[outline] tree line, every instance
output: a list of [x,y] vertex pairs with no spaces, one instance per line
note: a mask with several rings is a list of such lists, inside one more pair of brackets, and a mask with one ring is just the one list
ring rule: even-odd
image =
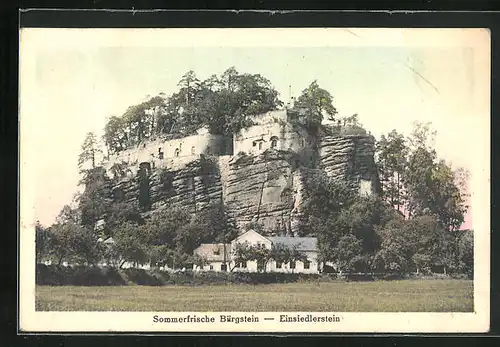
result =
[[[192,70],[185,73],[178,83],[179,90],[168,96],[164,93],[148,98],[144,102],[131,106],[120,116],[113,116],[106,122],[103,139],[108,153],[116,153],[148,139],[163,135],[172,136],[186,136],[194,134],[200,127],[207,127],[211,134],[230,136],[242,129],[252,125],[252,116],[281,108],[284,104],[279,98],[279,94],[268,79],[259,74],[241,73],[231,66],[219,76],[215,74],[204,80],[200,80]],[[333,105],[333,98],[329,92],[318,85],[317,81],[313,81],[300,95],[297,99],[296,107],[306,109],[307,118],[302,121],[304,127],[317,130],[325,116],[332,120],[338,112]]]
[[436,134],[428,124],[416,123],[413,131],[407,138],[394,130],[380,138],[376,144],[375,163],[381,185],[380,194],[370,197],[361,197],[346,184],[331,179],[319,170],[310,170],[306,183],[306,190],[310,196],[305,211],[307,221],[302,231],[303,235],[314,235],[318,237],[322,260],[333,263],[342,271],[412,272],[427,273],[434,269],[445,272],[459,272],[471,275],[473,270],[473,232],[460,230],[467,209],[466,200],[467,171],[461,168],[454,171],[444,160],[439,159],[433,145],[433,140]]
[[204,80],[199,80],[194,71],[189,71],[183,75],[178,84],[180,90],[168,96],[162,93],[136,105],[130,106],[121,117],[112,117],[107,123],[104,130],[104,141],[110,153],[114,153],[158,135],[179,135],[184,136],[193,134],[199,128],[206,126],[211,134],[225,135],[229,136],[242,128],[252,124],[251,116],[273,110],[282,106],[283,102],[279,100],[278,93],[268,80],[259,74],[240,73],[232,66],[219,76],[215,74]]

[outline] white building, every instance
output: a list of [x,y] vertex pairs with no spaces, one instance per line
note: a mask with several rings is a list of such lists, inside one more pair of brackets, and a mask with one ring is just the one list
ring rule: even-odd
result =
[[265,237],[253,230],[249,230],[239,236],[229,244],[202,244],[193,252],[208,261],[208,264],[202,267],[195,266],[193,270],[202,271],[225,271],[248,272],[255,272],[262,271],[261,264],[257,264],[257,261],[249,261],[237,264],[234,260],[234,252],[238,244],[260,245],[269,249],[274,245],[280,244],[286,247],[295,247],[307,257],[307,261],[294,261],[284,264],[271,260],[267,262],[265,272],[272,272],[297,273],[319,273],[320,269],[320,265],[318,261],[318,256],[317,239],[309,237]]
[[194,265],[194,270],[215,271],[217,272],[222,271],[229,271],[231,264],[231,244],[202,244],[193,252],[197,255],[205,259],[208,263],[202,267]]

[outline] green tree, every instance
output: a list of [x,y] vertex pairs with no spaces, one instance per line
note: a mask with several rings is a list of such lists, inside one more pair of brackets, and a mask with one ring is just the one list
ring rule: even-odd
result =
[[378,231],[381,238],[381,246],[378,252],[375,254],[372,265],[372,269],[378,272],[399,273],[405,273],[409,271],[414,253],[413,239],[414,239],[413,235],[407,235],[404,229],[405,220],[394,220],[389,222],[382,228]]
[[217,243],[227,243],[232,240],[237,236],[237,229],[229,223],[227,213],[223,204],[213,204],[195,214],[192,224],[198,226],[203,232],[200,238],[201,243],[211,242],[215,241]]
[[335,246],[335,248],[331,249],[324,253],[323,257],[324,261],[329,261],[335,263],[337,269],[340,273],[353,271],[355,263],[356,257],[362,254],[362,245],[361,241],[351,234],[346,234],[341,236],[338,242]]
[[242,263],[250,261],[253,259],[253,250],[251,246],[248,242],[243,242],[245,243],[236,243],[232,250],[231,249],[232,254],[232,258],[234,262],[232,267],[230,269],[231,273],[232,272],[238,263]]
[[172,206],[167,209],[164,209],[151,214],[145,222],[143,233],[144,232],[149,244],[156,245],[170,245],[170,248],[174,248],[175,245],[176,235],[180,233],[181,228],[189,224],[191,220],[191,215],[183,208],[176,206]]
[[407,209],[411,217],[427,214],[432,214],[437,216],[439,221],[446,230],[451,231],[458,230],[464,221],[464,216],[467,209],[465,202],[465,198],[460,189],[455,182],[455,176],[451,168],[443,161],[437,161],[435,151],[430,151],[419,146],[410,156],[408,163],[408,169],[405,175],[405,187],[409,197],[408,205]]
[[81,225],[93,229],[95,229],[97,221],[102,218],[112,202],[111,183],[109,178],[107,177],[106,172],[102,167],[97,167],[93,169],[86,170],[83,177],[79,183],[84,186],[84,190],[80,195],[78,199],[78,207],[81,217]]
[[93,132],[88,132],[83,143],[81,147],[81,152],[78,158],[78,167],[82,170],[85,164],[90,162],[90,168],[95,169],[98,163],[99,157],[102,153],[102,149],[100,149],[96,136]]
[[81,223],[80,211],[78,209],[74,208],[73,208],[69,205],[64,205],[63,207],[56,218],[55,222],[59,224],[70,223],[77,225]]
[[108,154],[113,154],[125,150],[129,145],[131,140],[129,136],[130,136],[125,120],[121,117],[113,116],[107,122],[105,126],[104,131],[103,139],[106,146],[108,150]]
[[75,255],[75,249],[74,247],[77,243],[77,235],[81,228],[75,224],[71,223],[65,223],[63,224],[54,224],[50,229],[50,250],[51,256],[59,266],[65,261],[70,262],[74,259]]
[[115,202],[108,205],[105,214],[105,227],[104,231],[107,236],[113,236],[113,230],[120,225],[127,222],[140,225],[143,224],[143,219],[139,210],[135,204],[124,202]]
[[390,222],[378,231],[382,239],[380,251],[376,254],[374,263],[376,269],[380,271],[397,272],[403,273],[415,271],[418,273],[430,273],[433,266],[442,266],[446,269],[452,270],[456,267],[452,234],[443,229],[435,216],[431,215],[423,215],[407,220],[394,220]]
[[126,222],[117,227],[113,236],[114,243],[111,247],[116,260],[118,259],[120,269],[127,261],[136,265],[144,264],[149,261],[148,244],[141,226],[128,222]]
[[466,274],[471,277],[473,277],[474,271],[474,236],[472,230],[464,230],[466,231],[461,231],[457,239],[458,241],[458,267],[461,272]]
[[74,234],[71,239],[70,247],[73,252],[72,260],[80,264],[89,266],[93,266],[97,265],[99,261],[103,259],[105,252],[104,245],[98,241],[98,237],[93,231],[86,228],[82,228],[77,226],[73,226],[73,230]]
[[315,79],[307,88],[303,90],[297,101],[296,106],[308,109],[307,112],[306,126],[310,129],[317,129],[321,124],[325,116],[327,116],[329,120],[334,120],[337,113],[337,111],[333,104],[333,98],[327,90],[320,88],[316,80]]
[[178,84],[181,88],[181,92],[185,97],[186,107],[189,107],[190,103],[190,101],[194,98],[195,92],[195,90],[194,90],[199,83],[200,82],[195,73],[192,69],[182,76],[182,77]]
[[419,148],[422,148],[432,152],[434,146],[436,135],[437,137],[437,131],[433,129],[430,122],[425,123],[421,122],[414,122],[412,131],[410,135],[407,139],[408,145],[412,151],[414,151]]
[[36,263],[41,263],[49,257],[50,253],[51,241],[50,236],[51,238],[50,230],[42,225],[37,221],[35,226],[36,240]]
[[382,135],[376,146],[377,165],[379,174],[379,178],[382,186],[382,198],[397,210],[402,211],[407,204],[404,188],[404,175],[407,168],[407,159],[409,150],[406,144],[406,140],[403,135],[393,130],[386,136]]

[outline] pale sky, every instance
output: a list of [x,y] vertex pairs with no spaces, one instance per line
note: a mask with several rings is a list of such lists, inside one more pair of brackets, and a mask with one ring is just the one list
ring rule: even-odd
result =
[[[367,29],[299,31],[264,29],[258,31],[244,29],[214,32],[207,30],[184,30],[126,31],[122,29],[88,30],[22,29],[20,58],[21,185],[25,187],[21,194],[32,216],[46,225],[51,224],[64,204],[69,203],[77,188],[77,157],[86,132],[93,131],[101,135],[107,117],[122,114],[128,106],[142,101],[147,95],[170,94],[177,90],[177,83],[185,72],[193,69],[200,80],[221,72],[232,66],[242,73],[258,73],[269,79],[285,103],[289,98],[289,84],[295,97],[314,80],[331,93],[340,116],[348,116],[358,112],[360,121],[377,138],[393,129],[408,135],[414,121],[429,121],[437,132],[436,149],[439,156],[447,160],[453,168],[464,167],[472,173],[471,186],[484,192],[484,181],[489,178],[489,142],[490,138],[489,111],[489,74],[490,69],[489,36],[486,31],[412,29],[404,32],[398,29],[371,31]],[[471,227],[469,213],[465,227]]]

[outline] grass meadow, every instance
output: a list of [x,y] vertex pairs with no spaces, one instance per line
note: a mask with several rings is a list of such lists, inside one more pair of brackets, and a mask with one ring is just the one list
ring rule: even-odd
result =
[[361,312],[473,312],[473,280],[431,279],[412,280],[401,280],[365,282],[320,282],[250,285],[242,284],[187,286],[176,285],[164,286],[141,286],[137,285],[119,286],[36,286],[36,310],[41,311],[192,311],[200,312],[243,311],[251,312],[272,311]]

